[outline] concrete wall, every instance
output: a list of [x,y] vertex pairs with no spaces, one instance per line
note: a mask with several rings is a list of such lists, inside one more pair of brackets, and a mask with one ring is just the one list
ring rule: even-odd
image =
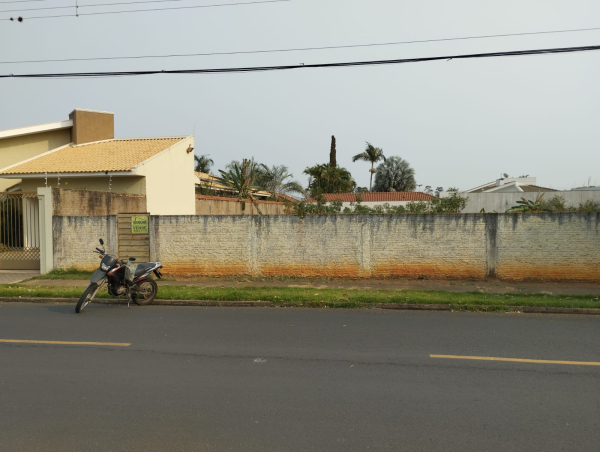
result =
[[[7,138],[0,140],[0,169],[2,169],[69,143],[70,141],[70,128],[66,128],[51,131]],[[0,191],[4,191],[9,187],[19,183],[21,179],[8,179],[2,178],[0,181]]]
[[98,239],[103,237],[107,254],[117,255],[117,229],[116,216],[91,216],[65,217],[53,216],[52,221],[53,245],[53,258],[54,268],[69,268],[73,267],[86,270],[93,270],[99,267],[98,255],[93,252],[99,245]]
[[[214,197],[215,196],[196,195],[195,204],[195,215],[258,215],[256,207],[247,199],[245,209],[246,210],[242,211],[241,204],[236,198]],[[281,215],[285,214],[284,203],[280,202],[258,201],[259,208],[263,215]]]
[[[491,213],[495,211],[498,213],[503,213],[510,208],[516,205],[516,202],[524,198],[530,200],[535,200],[539,193],[533,192],[524,192],[522,193],[490,193],[460,194],[460,196],[467,197],[468,201],[466,207],[462,213],[479,213],[483,207],[486,213]],[[563,196],[568,206],[576,206],[588,200],[592,200],[596,202],[600,202],[600,190],[578,190],[576,191],[544,192],[544,199],[547,200],[555,196]]]
[[195,205],[195,186],[197,179],[193,171],[194,165],[194,152],[188,152],[189,147],[194,147],[194,140],[191,136],[175,144],[175,145],[138,166],[137,173],[146,177],[146,191],[148,212],[154,215],[192,215],[196,214]]
[[[95,176],[91,175],[88,177],[60,177],[60,189],[96,191],[109,191],[109,182],[111,192],[117,193],[136,194],[143,195],[146,191],[146,181],[144,177],[140,176],[122,176],[109,178],[109,176]],[[36,191],[37,187],[46,187],[46,178],[28,178],[22,180],[21,185],[22,191]],[[48,175],[47,182],[47,187],[58,188],[58,178],[56,174]]]
[[92,191],[76,190],[52,189],[53,215],[58,216],[94,216],[115,215],[121,213],[146,213],[146,197],[143,195],[138,195]]
[[[193,275],[216,276],[239,275],[317,276],[358,278],[377,277],[467,279],[499,278],[506,280],[567,280],[600,281],[600,213],[574,214],[490,214],[429,215],[311,216],[301,219],[291,216],[154,216],[150,218],[151,259],[163,261],[165,275]],[[112,249],[116,248],[115,217],[54,217],[54,247],[55,265],[60,268],[72,267],[92,268],[98,264],[92,252],[98,237],[110,237]]]

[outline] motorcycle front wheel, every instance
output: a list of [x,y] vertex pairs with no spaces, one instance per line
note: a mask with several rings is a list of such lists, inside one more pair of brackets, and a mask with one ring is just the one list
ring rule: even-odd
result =
[[80,313],[92,300],[96,294],[99,288],[98,284],[90,284],[84,292],[80,298],[77,304],[75,309],[76,313]]
[[132,298],[135,303],[140,306],[148,305],[153,302],[157,294],[158,287],[155,281],[151,279],[147,279],[137,284],[136,293],[132,294]]

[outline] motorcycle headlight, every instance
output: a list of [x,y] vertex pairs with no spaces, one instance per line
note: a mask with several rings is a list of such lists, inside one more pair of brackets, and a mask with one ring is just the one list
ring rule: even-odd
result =
[[109,271],[110,269],[111,268],[107,265],[103,263],[101,263],[101,269],[104,271]]

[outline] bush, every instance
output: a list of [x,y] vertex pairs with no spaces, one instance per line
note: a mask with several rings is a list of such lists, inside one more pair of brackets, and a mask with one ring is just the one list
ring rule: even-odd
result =
[[336,200],[328,204],[322,195],[315,197],[316,202],[309,203],[305,201],[285,203],[285,213],[297,216],[303,218],[307,215],[342,214],[364,215],[379,214],[395,215],[402,214],[427,214],[460,213],[465,207],[468,199],[461,197],[456,193],[449,197],[440,199],[436,198],[428,202],[422,201],[410,202],[405,205],[391,206],[387,203],[371,207],[362,205],[362,196],[359,192],[356,196],[356,202],[350,203],[350,206],[342,209],[343,204],[341,200]]

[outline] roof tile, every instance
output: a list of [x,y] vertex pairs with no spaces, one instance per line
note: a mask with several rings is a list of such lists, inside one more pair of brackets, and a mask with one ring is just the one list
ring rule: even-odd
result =
[[130,171],[138,164],[150,158],[184,139],[186,137],[170,137],[168,138],[127,139],[116,139],[78,145],[70,145],[48,153],[0,172],[0,174],[30,174],[59,173],[87,173],[111,171]]
[[[382,202],[405,201],[428,201],[436,197],[422,192],[367,192],[362,194],[362,202]],[[323,194],[323,197],[329,202],[340,200],[343,202],[356,202],[356,193],[335,193],[331,194]],[[312,198],[307,200],[309,202],[317,202]]]

